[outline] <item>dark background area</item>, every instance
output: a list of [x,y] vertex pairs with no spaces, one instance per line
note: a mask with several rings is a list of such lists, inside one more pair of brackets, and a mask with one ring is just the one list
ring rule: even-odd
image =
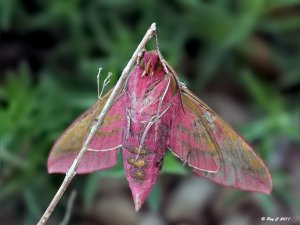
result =
[[[165,58],[176,70],[182,81],[249,141],[268,166],[273,177],[274,189],[270,196],[241,191],[221,186],[191,175],[190,171],[171,155],[167,153],[162,176],[140,212],[135,213],[129,189],[121,163],[113,169],[75,178],[52,215],[48,224],[59,224],[66,213],[67,203],[72,189],[77,191],[69,224],[82,225],[117,225],[121,224],[164,225],[197,225],[300,224],[300,145],[299,141],[300,61],[300,0],[253,0],[249,1],[227,0],[184,1],[176,0],[161,1],[105,0],[99,1],[69,0],[35,1],[3,0],[0,4],[0,195],[0,224],[19,225],[35,224],[51,200],[63,179],[63,175],[48,175],[46,168],[47,158],[53,142],[73,120],[97,100],[96,76],[99,67],[103,67],[104,74],[110,71],[113,75],[111,86],[115,83],[139,42],[152,22],[158,25],[160,48]],[[289,221],[274,222],[262,221],[262,217],[278,218],[289,217]],[[153,41],[147,48],[153,48]]]

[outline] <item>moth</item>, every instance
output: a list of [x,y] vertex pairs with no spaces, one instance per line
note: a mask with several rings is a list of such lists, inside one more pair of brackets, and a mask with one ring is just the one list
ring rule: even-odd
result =
[[[180,83],[175,71],[162,57],[159,50],[145,52],[135,67],[130,73],[126,83],[106,116],[103,124],[92,140],[85,155],[82,159],[76,173],[83,174],[110,168],[116,165],[118,150],[122,150],[124,167],[137,211],[141,207],[158,178],[162,167],[165,151],[171,151],[177,157],[192,168],[195,175],[206,178],[220,184],[248,191],[260,192],[270,194],[272,187],[272,181],[270,173],[263,162],[241,136],[240,136],[211,109],[188,89],[184,84]],[[94,120],[103,107],[111,93],[111,91],[101,98],[89,109],[76,119],[54,144],[48,159],[48,173],[66,173],[80,150],[87,134]]]

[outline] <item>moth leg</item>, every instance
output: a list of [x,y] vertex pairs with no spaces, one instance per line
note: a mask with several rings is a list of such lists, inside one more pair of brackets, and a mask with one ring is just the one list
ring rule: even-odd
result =
[[156,144],[157,136],[158,124],[158,120],[160,116],[159,116],[163,100],[164,100],[165,96],[170,85],[170,77],[168,77],[168,82],[166,87],[159,99],[159,103],[157,113],[155,124],[155,136],[154,140]]
[[184,167],[187,163],[188,165],[189,160],[190,162],[191,151],[190,150],[187,152],[186,159],[183,164]]
[[[137,160],[139,156],[146,137],[146,135],[151,127],[155,122],[157,119],[156,120],[156,115],[155,115],[153,116],[152,116],[147,125],[141,139],[139,147],[136,158],[135,157],[135,161]],[[162,117],[167,111],[170,107],[171,104],[169,103],[166,109],[159,115],[158,119]]]
[[138,150],[137,155],[135,159],[135,161],[137,160],[140,154],[142,147],[143,146],[146,135],[153,124],[155,120],[154,121],[155,117],[154,115],[149,121],[146,127],[144,132],[143,133],[140,143]]
[[128,140],[130,131],[130,127],[131,121],[130,123],[131,118],[130,117],[130,113],[128,108],[126,108],[126,112],[127,116],[126,114],[127,122],[127,126],[126,133],[125,137],[127,141]]
[[122,148],[122,145],[117,145],[119,146],[115,146],[111,148],[105,149],[99,149],[101,150],[97,149],[90,149],[92,148],[87,149],[87,151],[96,152],[103,152],[115,150],[118,148],[118,150],[121,146]]
[[143,57],[145,52],[146,52],[146,49],[145,48],[141,50],[138,54],[137,60],[136,61],[136,65],[140,64],[141,61]]
[[103,68],[99,68],[97,76],[97,86],[98,94],[98,98],[99,100],[102,96],[104,89],[110,82],[111,81],[110,78],[112,75],[112,74],[110,71],[107,76],[103,82],[101,90],[101,93],[100,90],[100,77],[102,69]]

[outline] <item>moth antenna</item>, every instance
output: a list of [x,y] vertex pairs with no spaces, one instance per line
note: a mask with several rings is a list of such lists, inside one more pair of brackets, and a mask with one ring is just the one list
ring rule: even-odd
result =
[[157,32],[155,32],[155,43],[157,52],[160,60],[163,66],[165,72],[168,74],[169,72],[168,68],[162,55],[159,49],[158,38]]
[[[160,59],[163,65],[163,67],[166,73],[168,74],[172,74],[175,79],[177,83],[179,88],[180,94],[181,96],[181,90],[179,82],[180,84],[180,82],[176,73],[174,69],[169,65],[168,64],[164,59],[161,53],[160,52],[158,44],[158,36],[156,31],[154,34],[155,35],[155,39],[156,49]],[[181,104],[183,111],[185,111],[183,107],[183,101],[181,97],[180,96],[181,100]],[[169,71],[170,69],[171,73]]]
[[183,166],[187,165],[190,159],[190,151],[188,151],[186,159],[183,164]]
[[97,87],[98,95],[98,99],[100,99],[100,76],[102,68],[100,67],[98,71],[97,78]]
[[170,84],[170,79],[168,76],[168,82],[166,87],[164,91],[163,92],[162,96],[160,96],[159,101],[158,109],[157,111],[157,115],[155,123],[155,133],[154,142],[156,143],[157,138],[158,122],[160,112],[163,100],[164,100],[165,96]]
[[99,91],[99,82],[100,74],[101,70],[100,70],[97,76],[98,90],[98,96],[99,100],[101,98],[105,87],[110,83],[111,79],[110,79],[112,75],[112,74],[110,71],[107,76],[103,82],[100,94]]

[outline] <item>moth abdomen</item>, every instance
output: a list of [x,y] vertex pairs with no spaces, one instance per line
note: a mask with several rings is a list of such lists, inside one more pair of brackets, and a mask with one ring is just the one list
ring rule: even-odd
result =
[[145,177],[145,171],[140,169],[135,169],[131,171],[131,177],[135,179],[137,181],[144,181]]
[[142,168],[146,166],[146,161],[144,159],[140,159],[136,160],[135,158],[129,158],[128,157],[127,162],[134,167],[138,168]]

